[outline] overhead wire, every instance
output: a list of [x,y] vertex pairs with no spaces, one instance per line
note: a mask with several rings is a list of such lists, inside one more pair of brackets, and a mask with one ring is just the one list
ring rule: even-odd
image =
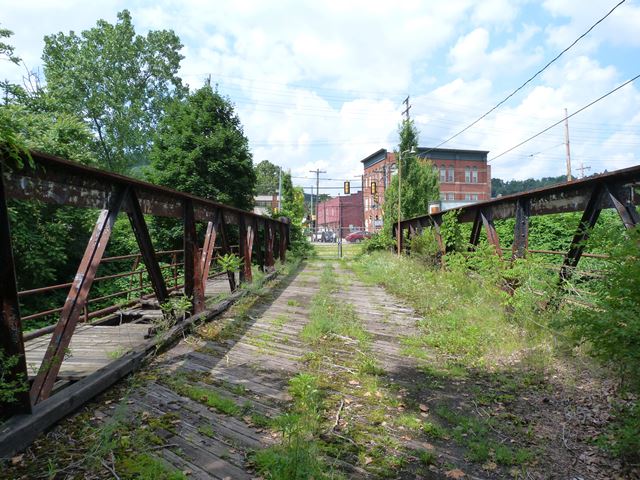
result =
[[488,160],[487,163],[491,162],[499,158],[541,135],[552,129],[554,127],[562,123],[567,119],[572,117],[578,114],[612,94],[639,78],[640,78],[640,73],[612,90],[606,93],[574,112],[542,130],[523,141]]
[[563,50],[534,74],[497,104],[477,119],[456,133],[429,150],[421,153],[427,153],[432,150],[436,149],[452,140],[471,128],[501,106],[517,93],[521,90],[561,57],[569,50],[594,29],[598,25],[614,12],[618,8],[627,0],[622,0],[607,12],[608,13],[602,17],[577,38],[567,47]]

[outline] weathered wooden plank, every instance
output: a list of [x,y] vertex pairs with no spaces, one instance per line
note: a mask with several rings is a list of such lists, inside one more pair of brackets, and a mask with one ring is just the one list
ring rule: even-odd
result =
[[[7,458],[26,447],[36,438],[38,434],[69,414],[131,372],[138,369],[146,357],[152,352],[156,352],[160,346],[171,344],[183,335],[193,324],[220,314],[240,298],[245,295],[247,291],[239,291],[222,301],[213,308],[206,311],[201,314],[192,316],[185,321],[170,329],[163,337],[153,338],[85,378],[66,388],[61,392],[36,405],[31,415],[16,415],[0,426],[0,458]],[[276,272],[265,277],[266,281],[276,276]]]

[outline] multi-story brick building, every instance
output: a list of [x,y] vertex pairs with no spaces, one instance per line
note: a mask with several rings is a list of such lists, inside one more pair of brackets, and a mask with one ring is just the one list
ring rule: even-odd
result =
[[[438,173],[440,184],[440,201],[442,209],[452,208],[476,202],[490,199],[491,193],[491,176],[490,167],[487,163],[487,151],[473,150],[443,149],[432,149],[421,146],[418,150],[418,156],[433,163],[434,168]],[[382,227],[383,219],[382,204],[384,200],[384,191],[389,183],[392,175],[396,172],[396,159],[395,154],[384,149],[380,149],[362,160],[364,168],[363,180],[364,200],[364,217],[365,229],[369,231],[377,231]],[[372,193],[372,185],[375,181],[377,193]]]
[[342,237],[346,236],[350,231],[363,229],[363,192],[361,191],[350,195],[334,197],[319,203],[316,210],[317,227],[322,230],[330,230],[338,234],[338,228],[342,225]]

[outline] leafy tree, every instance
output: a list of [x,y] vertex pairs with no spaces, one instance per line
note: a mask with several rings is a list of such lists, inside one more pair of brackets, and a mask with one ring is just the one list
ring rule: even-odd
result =
[[566,176],[560,176],[556,177],[546,177],[539,179],[530,178],[525,180],[513,180],[505,181],[498,178],[491,178],[492,193],[492,197],[496,197],[499,195],[509,195],[547,186],[558,184],[562,183],[566,181]]
[[284,173],[282,179],[282,207],[280,211],[274,213],[274,217],[286,216],[291,220],[290,229],[291,248],[294,254],[305,256],[311,252],[312,248],[304,235],[302,225],[305,213],[304,192],[301,187],[294,187],[290,173]]
[[96,150],[103,165],[110,170],[131,174],[132,168],[147,163],[151,135],[171,98],[184,94],[185,90],[177,74],[182,56],[178,53],[182,47],[178,38],[171,30],[151,31],[145,36],[136,35],[130,14],[126,9],[118,14],[118,21],[113,25],[103,20],[99,20],[96,27],[82,32],[79,36],[72,31],[67,34],[62,33],[46,36],[43,57],[47,88],[60,109],[83,117],[96,137]]
[[[15,53],[15,47],[7,43],[0,41],[0,57],[4,57],[8,60],[15,64],[19,64],[20,59]],[[0,28],[0,39],[7,38],[13,35],[12,31],[4,28]]]
[[267,160],[264,160],[257,164],[255,168],[257,181],[256,184],[256,193],[259,195],[273,195],[277,193],[279,185],[279,177],[280,167]]
[[[401,193],[401,215],[403,219],[427,213],[429,202],[435,200],[439,197],[439,188],[438,177],[430,161],[425,160],[414,154],[408,152],[413,148],[418,149],[418,131],[412,120],[404,120],[399,128],[400,141],[395,155],[399,160],[400,152],[403,152],[400,164],[402,180]],[[393,224],[397,223],[398,187],[398,175],[393,175],[390,184],[385,191],[385,198],[383,207],[384,217],[384,229],[387,234],[391,233]]]
[[256,178],[247,139],[232,104],[213,90],[208,81],[204,86],[182,100],[175,101],[170,107],[165,117],[160,121],[151,153],[151,167],[149,174],[151,181],[199,196],[247,210],[252,209]]

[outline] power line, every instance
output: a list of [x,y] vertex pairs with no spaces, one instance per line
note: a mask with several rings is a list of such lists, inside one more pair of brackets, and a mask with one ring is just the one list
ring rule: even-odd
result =
[[492,108],[466,127],[461,130],[426,152],[420,152],[423,154],[435,149],[447,143],[472,127],[490,114],[521,90],[532,81],[565,53],[579,42],[583,38],[588,34],[599,24],[615,11],[615,10],[627,0],[621,0],[618,4],[613,7],[608,13],[596,22],[586,31],[575,40],[567,47],[563,50],[522,84]]
[[562,123],[567,119],[572,117],[583,111],[619,90],[625,86],[640,78],[640,73],[634,77],[620,85],[614,89],[601,96],[578,110],[556,122],[548,127],[530,137],[487,161],[487,163],[491,162],[497,159],[528,142],[552,129],[554,127]]

